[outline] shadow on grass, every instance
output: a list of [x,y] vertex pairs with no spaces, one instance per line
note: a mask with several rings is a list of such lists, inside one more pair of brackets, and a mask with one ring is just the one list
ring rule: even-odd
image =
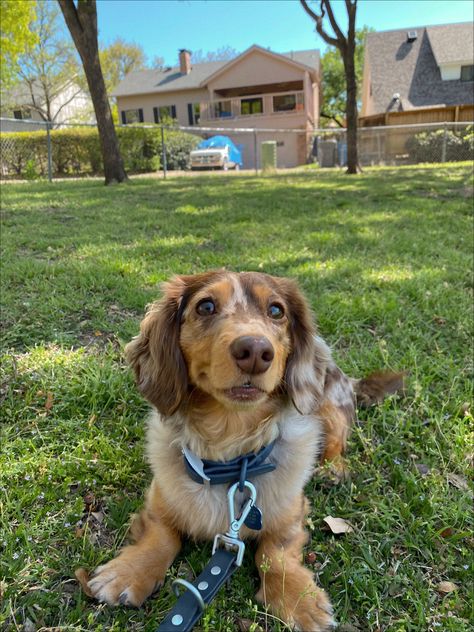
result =
[[[4,238],[5,344],[16,347],[56,341],[73,344],[98,331],[129,337],[146,304],[158,297],[159,283],[175,273],[190,273],[223,266],[236,270],[258,270],[299,279],[322,323],[329,322],[337,301],[337,323],[345,319],[371,323],[388,317],[383,311],[389,312],[393,294],[401,295],[398,314],[403,317],[404,301],[423,304],[426,290],[433,287],[436,297],[445,283],[458,289],[468,284],[467,242],[470,202],[460,194],[470,172],[466,166],[440,172],[433,169],[376,171],[354,178],[332,173],[278,175],[261,178],[182,178],[165,181],[137,180],[126,186],[106,188],[100,182],[73,182],[9,186],[4,188]],[[448,181],[452,197],[440,204],[436,193],[446,193]]]

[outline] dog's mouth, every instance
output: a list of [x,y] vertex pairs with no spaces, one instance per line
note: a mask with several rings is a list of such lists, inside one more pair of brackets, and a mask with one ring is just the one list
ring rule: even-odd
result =
[[250,383],[247,383],[240,386],[233,387],[224,391],[226,397],[234,401],[239,402],[248,402],[255,401],[262,398],[267,393],[263,390]]

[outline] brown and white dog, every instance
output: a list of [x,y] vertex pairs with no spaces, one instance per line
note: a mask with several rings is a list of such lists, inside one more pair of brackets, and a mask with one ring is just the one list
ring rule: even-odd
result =
[[367,403],[381,399],[384,393],[396,391],[401,385],[401,374],[378,374],[363,380],[351,380],[335,365],[328,347],[316,334],[309,307],[294,281],[260,273],[219,271],[174,278],[163,286],[163,297],[149,309],[141,325],[141,333],[126,346],[126,355],[135,372],[139,389],[154,407],[148,429],[148,456],[154,476],[143,511],[132,521],[131,534],[135,543],[124,548],[115,559],[97,569],[88,585],[92,595],[102,602],[138,606],[164,581],[166,572],[180,549],[182,538],[211,539],[227,530],[227,485],[201,485],[188,477],[181,452],[185,447],[203,459],[226,461],[276,442],[269,459],[277,468],[252,480],[257,490],[257,503],[263,514],[263,530],[253,531],[243,527],[240,537],[257,539],[256,563],[262,580],[257,596],[272,612],[297,629],[314,632],[329,629],[333,624],[332,609],[326,593],[315,585],[312,572],[302,565],[302,549],[308,539],[303,526],[308,507],[302,488],[311,476],[316,458],[335,460],[342,459],[350,426],[355,418],[355,396],[360,396]]

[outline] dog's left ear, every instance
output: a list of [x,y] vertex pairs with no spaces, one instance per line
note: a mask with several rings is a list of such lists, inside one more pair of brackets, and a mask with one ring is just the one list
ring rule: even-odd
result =
[[125,356],[135,372],[137,384],[142,394],[165,416],[169,416],[176,412],[186,398],[188,384],[187,369],[179,346],[180,315],[183,305],[185,288],[185,284],[182,277],[176,277],[169,282],[163,284],[163,297],[158,301],[150,306],[140,326],[140,334],[131,341],[125,348]]
[[330,358],[330,352],[328,348],[316,335],[313,317],[305,299],[295,282],[285,279],[282,285],[283,293],[290,308],[289,318],[292,341],[292,350],[288,358],[285,375],[285,382],[288,395],[299,412],[303,414],[310,414],[317,409],[318,403],[322,400],[327,363]]

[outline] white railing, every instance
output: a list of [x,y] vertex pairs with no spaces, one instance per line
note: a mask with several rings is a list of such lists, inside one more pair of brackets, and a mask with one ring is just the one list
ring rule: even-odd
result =
[[[270,115],[286,115],[298,113],[303,113],[305,109],[304,100],[304,91],[294,91],[247,95],[240,97],[221,98],[216,100],[200,102],[200,121],[224,121],[230,119],[256,117]],[[274,104],[274,98],[291,96],[294,95],[294,107],[289,107],[286,109],[275,109]],[[243,112],[242,102],[249,101],[253,99],[261,99],[261,112]]]

